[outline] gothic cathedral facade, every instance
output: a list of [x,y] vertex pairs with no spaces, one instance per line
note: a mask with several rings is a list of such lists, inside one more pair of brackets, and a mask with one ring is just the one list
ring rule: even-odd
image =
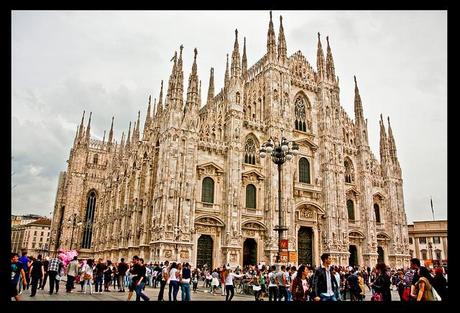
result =
[[[132,129],[117,142],[113,134],[113,122],[107,139],[95,140],[90,137],[91,114],[85,130],[83,117],[70,152],[67,170],[60,175],[53,217],[51,244],[52,250],[77,248],[83,256],[117,260],[138,255],[149,261],[188,261],[194,266],[242,265],[274,262],[278,251],[278,234],[274,229],[278,223],[278,187],[281,182],[281,214],[287,228],[283,238],[288,240],[287,252],[283,252],[283,261],[293,264],[319,265],[321,253],[330,252],[334,264],[345,265],[373,266],[380,260],[393,267],[408,265],[408,232],[403,197],[402,175],[389,118],[387,131],[381,116],[380,125],[380,160],[376,159],[368,145],[368,131],[358,87],[355,79],[354,120],[349,117],[340,104],[338,79],[328,38],[325,54],[318,33],[316,71],[299,51],[288,57],[281,16],[277,41],[270,12],[266,54],[255,64],[248,69],[245,38],[241,58],[237,31],[229,66],[228,54],[223,88],[216,95],[214,88],[214,71],[211,67],[206,104],[201,106],[201,83],[197,74],[196,50],[185,96],[182,63],[183,46],[176,54],[164,97],[162,81],[158,101],[149,101],[142,135],[140,131],[140,112]],[[259,152],[262,142],[283,137],[298,143],[299,153],[283,165],[280,183],[277,168],[270,158],[260,158]]]

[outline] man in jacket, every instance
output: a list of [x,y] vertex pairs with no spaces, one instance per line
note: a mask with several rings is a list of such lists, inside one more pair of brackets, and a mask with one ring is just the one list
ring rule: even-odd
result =
[[78,266],[79,268],[78,257],[76,256],[75,255],[73,259],[69,264],[67,270],[67,276],[66,291],[67,293],[71,293],[74,288],[74,284],[75,278],[78,274]]
[[315,301],[337,301],[336,297],[335,295],[338,289],[338,286],[331,267],[332,259],[328,253],[321,254],[322,265],[316,269],[313,280],[312,297]]

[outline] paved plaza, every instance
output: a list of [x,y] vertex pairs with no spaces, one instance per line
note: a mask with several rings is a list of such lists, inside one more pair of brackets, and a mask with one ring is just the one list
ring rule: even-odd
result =
[[[93,294],[79,292],[81,286],[76,284],[76,288],[70,293],[66,293],[65,288],[65,281],[61,281],[58,294],[49,295],[49,287],[48,282],[44,290],[37,290],[35,297],[30,297],[30,289],[23,291],[20,296],[22,301],[127,301],[128,290],[126,287],[126,292],[119,292],[111,287],[109,292],[95,293],[93,288]],[[222,296],[220,291],[215,295],[210,294],[207,288],[204,288],[200,282],[198,292],[191,291],[191,301],[225,301],[225,296]],[[160,288],[158,284],[157,288],[146,287],[144,293],[153,301],[157,301]],[[253,301],[255,300],[253,295],[247,295],[235,293],[232,301]],[[392,299],[399,302],[399,296],[396,291],[392,290]],[[369,301],[371,297],[371,293],[366,286],[366,296],[365,300]],[[168,301],[168,286],[166,286],[164,296],[165,301]],[[181,293],[180,288],[176,299],[181,302]],[[136,296],[134,292],[131,301],[135,301]],[[268,301],[268,295],[264,297],[264,301]],[[347,301],[349,301],[349,296],[347,296]]]

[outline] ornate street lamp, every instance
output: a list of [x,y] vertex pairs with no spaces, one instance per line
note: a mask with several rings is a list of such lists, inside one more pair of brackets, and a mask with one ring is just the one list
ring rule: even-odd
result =
[[281,203],[281,175],[282,165],[287,161],[291,160],[293,156],[298,155],[299,147],[297,143],[293,141],[289,141],[283,136],[280,141],[275,143],[271,137],[267,142],[263,143],[259,151],[260,158],[264,158],[267,154],[271,156],[273,162],[277,164],[278,170],[278,193],[279,221],[278,225],[275,226],[274,230],[278,232],[278,254],[276,260],[277,263],[280,263],[281,259],[281,245],[282,233],[289,228],[282,224]]
[[81,226],[82,224],[81,220],[78,217],[76,213],[74,213],[68,220],[68,224],[72,227],[71,238],[70,246],[70,250],[72,250],[73,240],[73,236],[74,230],[76,226]]

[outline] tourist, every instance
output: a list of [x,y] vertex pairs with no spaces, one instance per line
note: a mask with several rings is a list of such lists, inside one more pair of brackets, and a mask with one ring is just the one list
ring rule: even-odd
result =
[[177,266],[176,262],[173,262],[170,267],[169,274],[169,301],[177,301],[177,295],[179,288],[179,280],[180,272],[178,272]]
[[[25,278],[26,288],[24,288],[24,290],[29,288],[30,279],[29,275],[29,271],[31,260],[28,258],[27,253],[29,253],[25,250],[22,250],[21,254],[23,255],[19,258],[19,261],[21,264],[23,268],[25,274]],[[23,293],[22,292],[21,289],[22,285],[20,283],[19,288],[19,294]]]
[[54,289],[56,289],[56,294],[58,293],[60,276],[59,276],[62,266],[62,261],[58,258],[56,252],[55,255],[49,262],[48,269],[49,281],[50,285],[49,292],[50,295],[53,294]]
[[83,275],[83,279],[81,279],[83,282],[83,287],[84,287],[83,291],[86,295],[86,287],[89,286],[89,293],[92,294],[92,283],[94,275],[93,266],[93,261],[92,259],[88,259],[86,263],[82,266],[82,270],[81,271]]
[[299,302],[303,302],[307,300],[307,293],[308,289],[307,276],[308,274],[307,269],[304,265],[300,265],[292,281],[292,288],[291,286],[292,293],[292,297],[293,301]]
[[231,301],[234,295],[234,277],[239,278],[243,277],[243,274],[238,275],[238,274],[233,273],[233,271],[231,269],[225,268],[225,274],[224,272],[225,281],[226,297],[226,301]]
[[125,262],[124,258],[121,258],[117,268],[118,269],[119,285],[119,292],[125,292],[125,288],[126,284],[125,279],[126,273],[128,270],[128,266]]
[[[373,298],[377,301],[391,302],[391,283],[390,278],[386,271],[387,267],[386,267],[385,263],[378,263],[375,268],[376,273],[376,277],[375,281],[371,285],[374,292]],[[377,292],[377,296],[375,295]]]
[[430,273],[428,269],[425,267],[419,267],[418,273],[419,279],[415,284],[415,288],[417,291],[417,296],[416,301],[435,301],[432,288],[433,278]]
[[74,256],[72,261],[68,264],[67,271],[67,276],[66,291],[67,293],[71,293],[73,288],[74,288],[74,284],[75,278],[78,274],[78,269],[79,265],[77,256]]
[[273,264],[270,268],[268,276],[269,284],[269,301],[272,301],[272,297],[274,302],[275,301],[278,301],[278,279],[277,275],[276,266],[274,265]]
[[312,293],[312,297],[314,301],[337,301],[336,294],[338,287],[337,282],[332,271],[331,265],[332,259],[328,253],[323,253],[321,256],[322,264],[315,272],[313,280]]
[[158,301],[164,301],[164,290],[167,283],[169,284],[169,261],[165,261],[165,262],[162,268],[161,273],[160,289],[158,297]]
[[10,297],[14,297],[16,301],[20,301],[20,298],[18,292],[17,286],[20,281],[22,281],[22,286],[25,290],[26,286],[26,280],[25,273],[23,268],[22,263],[19,262],[19,257],[17,253],[11,253],[11,268],[10,289]]
[[112,280],[113,270],[112,262],[109,259],[108,261],[107,259],[105,268],[103,272],[104,284],[104,291],[106,292],[110,292],[109,287]]
[[433,279],[432,285],[435,289],[441,298],[442,301],[447,301],[448,298],[448,294],[447,281],[443,274],[443,268],[438,266],[435,270],[435,275]]
[[185,263],[185,264],[182,270],[180,282],[181,288],[181,297],[182,301],[190,301],[191,299],[190,290],[191,272],[189,263]]
[[32,288],[31,289],[31,295],[29,296],[34,297],[36,294],[37,289],[39,281],[39,280],[43,278],[45,273],[42,261],[42,256],[43,255],[39,254],[36,260],[34,260],[30,269],[31,283]]

